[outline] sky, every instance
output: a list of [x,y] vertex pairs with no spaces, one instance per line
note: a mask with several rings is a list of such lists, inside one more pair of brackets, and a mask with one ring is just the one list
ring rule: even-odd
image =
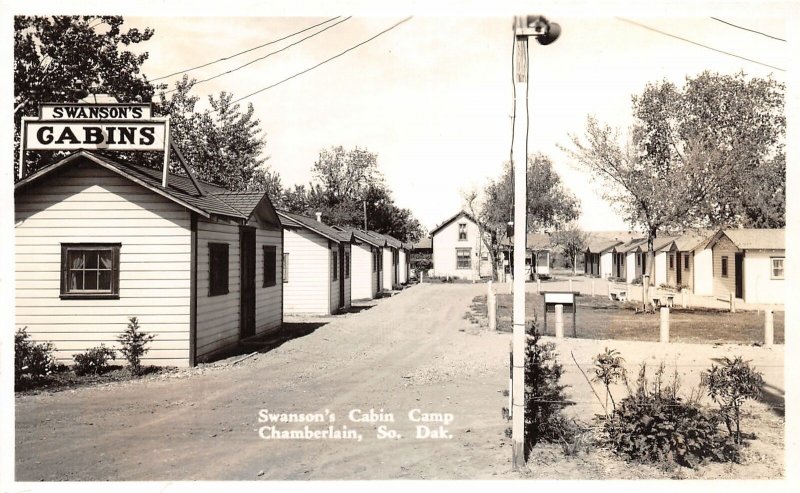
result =
[[[478,189],[501,172],[503,162],[508,160],[511,140],[512,84],[511,74],[512,16],[500,11],[456,16],[412,10],[404,12],[365,12],[300,43],[236,71],[196,86],[192,91],[204,100],[225,90],[240,98],[306,69],[365,40],[414,13],[413,19],[332,61],[280,85],[244,99],[243,104],[252,103],[265,135],[267,164],[280,173],[284,186],[310,182],[311,168],[321,149],[337,145],[365,148],[377,154],[379,166],[399,206],[409,208],[428,230],[461,209],[465,191]],[[603,15],[573,10],[548,16],[563,27],[561,38],[547,47],[531,42],[530,127],[529,152],[543,152],[551,158],[565,186],[582,201],[580,224],[586,230],[628,229],[611,205],[599,198],[602,185],[574,166],[558,145],[569,145],[569,133],[581,134],[588,114],[623,129],[630,124],[631,96],[642,91],[646,83],[667,79],[679,85],[704,70],[786,79],[784,72],[722,54],[627,23],[625,19],[784,69],[788,54],[786,43],[715,21],[710,16],[785,39],[787,29],[780,7],[759,9],[756,17],[731,8],[687,17],[673,12],[603,11]],[[299,31],[343,13],[331,13],[329,8],[276,17],[267,9],[250,10],[251,16],[229,16],[182,17],[149,10],[125,16],[127,27],[154,27],[155,36],[135,49],[150,53],[142,72],[152,79],[226,57]],[[226,71],[266,55],[325,27],[321,26],[297,36],[187,73],[200,80]],[[180,74],[160,81],[172,83]]]

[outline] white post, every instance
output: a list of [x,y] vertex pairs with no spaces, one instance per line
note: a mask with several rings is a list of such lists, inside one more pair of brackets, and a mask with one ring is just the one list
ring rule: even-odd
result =
[[493,284],[491,279],[488,284],[487,303],[488,326],[490,331],[496,331],[496,300],[495,295],[493,289]]
[[420,283],[424,283],[424,278],[425,274],[423,270],[421,270],[420,273]]
[[660,337],[659,339],[661,343],[669,343],[669,307],[660,307]]
[[555,307],[555,337],[558,339],[564,339],[563,314],[563,305],[557,304]]
[[[512,430],[512,469],[519,470],[525,466],[524,448],[525,438],[524,422],[525,408],[524,398],[525,380],[525,347],[526,343],[525,322],[525,282],[527,181],[528,93],[528,37],[521,35],[515,35],[515,99],[514,140],[512,144],[512,162],[514,181],[514,223],[513,322],[513,407]],[[515,17],[515,33],[525,25],[522,17]]]
[[765,309],[765,322],[764,343],[765,347],[770,348],[774,345],[774,329],[773,310],[769,307]]
[[736,313],[735,302],[735,296],[733,292],[730,292],[729,294],[730,312],[732,313]]
[[610,279],[607,283],[607,295],[610,299],[611,297],[611,283]]
[[536,281],[536,286],[537,284],[536,290],[537,294],[540,294],[541,292],[540,285],[540,281],[538,278]]

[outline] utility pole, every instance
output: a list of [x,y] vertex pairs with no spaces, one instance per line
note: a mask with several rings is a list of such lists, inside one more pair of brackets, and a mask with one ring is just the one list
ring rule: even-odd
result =
[[364,231],[366,231],[368,230],[367,223],[367,207],[366,200],[362,200],[363,204],[364,220]]
[[525,281],[524,277],[526,242],[527,166],[527,133],[528,117],[527,112],[528,60],[528,36],[519,34],[524,25],[524,17],[516,17],[515,22],[515,48],[514,67],[515,73],[514,84],[515,100],[514,139],[512,145],[512,162],[514,185],[514,230],[513,253],[513,339],[512,436],[512,463],[515,470],[525,467],[524,443],[525,387],[525,377],[524,373],[526,337],[525,326]]
[[514,136],[511,156],[514,184],[514,235],[513,318],[512,421],[512,467],[516,470],[525,467],[525,353],[527,338],[525,327],[525,268],[527,225],[527,196],[528,114],[528,88],[529,70],[528,41],[529,37],[535,37],[539,43],[544,45],[552,43],[560,33],[560,25],[551,23],[541,16],[518,17],[514,19],[515,52],[514,57]]

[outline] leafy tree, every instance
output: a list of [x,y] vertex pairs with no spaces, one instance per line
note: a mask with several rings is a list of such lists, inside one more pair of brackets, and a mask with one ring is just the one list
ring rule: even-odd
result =
[[[603,184],[602,196],[615,205],[628,223],[645,231],[648,239],[648,275],[652,281],[654,260],[653,243],[659,232],[690,227],[717,227],[735,225],[781,226],[784,222],[785,184],[783,146],[785,123],[783,115],[783,86],[770,80],[745,80],[744,75],[730,76],[704,73],[694,79],[688,79],[682,92],[667,82],[647,85],[642,95],[633,97],[633,114],[635,118],[627,143],[621,143],[618,131],[590,116],[587,121],[584,139],[571,134],[572,148],[563,148],[574,160],[577,166],[587,170]],[[767,175],[766,184],[753,183],[752,177]],[[645,285],[644,304],[649,304],[649,286]]]
[[576,274],[577,259],[580,254],[585,251],[587,246],[588,234],[580,229],[576,222],[572,222],[565,227],[555,231],[551,238],[551,244],[561,248],[564,253],[570,260],[573,275]]
[[422,236],[422,228],[409,209],[401,208],[396,205],[380,171],[377,164],[377,155],[366,150],[358,148],[347,150],[340,146],[322,150],[312,168],[313,181],[308,186],[300,185],[284,191],[282,205],[288,211],[306,215],[311,215],[321,211],[323,220],[328,224],[364,228],[364,210],[366,207],[367,225],[368,229],[392,236],[402,241],[416,241]]
[[[135,54],[124,48],[150,40],[154,32],[151,28],[122,30],[122,16],[15,16],[14,21],[14,138],[15,168],[18,164],[21,117],[38,115],[38,104],[45,102],[77,102],[92,93],[110,94],[122,101],[150,102],[155,89],[140,72],[141,65],[148,57],[147,53]],[[37,169],[61,155],[50,152],[29,152],[26,158],[29,170]]]
[[[535,231],[555,227],[577,218],[580,210],[578,201],[563,185],[558,174],[554,171],[551,160],[544,154],[528,155],[527,164],[527,231]],[[497,270],[501,252],[508,239],[508,223],[513,220],[513,195],[512,168],[507,162],[499,179],[489,181],[483,191],[482,201],[475,189],[465,195],[466,208],[476,221],[482,236],[487,239],[487,246],[493,268],[493,276],[497,279]]]
[[[208,96],[209,108],[198,112],[196,108],[199,98],[190,94],[194,81],[185,76],[176,85],[169,98],[162,91],[156,111],[161,114],[170,116],[172,138],[198,179],[213,183],[228,189],[237,191],[254,190],[264,190],[275,193],[280,186],[280,176],[265,166],[266,158],[262,157],[265,141],[259,120],[255,118],[252,103],[243,111],[238,104],[233,104],[233,94],[222,91],[218,97]],[[172,171],[183,172],[174,159],[171,164]],[[161,167],[160,161],[154,166]]]

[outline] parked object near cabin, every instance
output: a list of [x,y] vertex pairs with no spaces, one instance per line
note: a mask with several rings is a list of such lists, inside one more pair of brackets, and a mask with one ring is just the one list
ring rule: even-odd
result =
[[285,271],[283,308],[284,314],[304,314],[327,315],[336,313],[351,306],[351,244],[353,240],[352,232],[343,231],[324,224],[320,220],[278,210],[284,232]]
[[124,330],[131,315],[156,336],[143,364],[186,366],[218,356],[236,346],[241,339],[274,331],[282,325],[282,224],[265,192],[234,192],[184,176],[167,175],[165,187],[162,171],[115,160],[95,152],[79,151],[26,177],[15,183],[16,299],[16,325],[26,326],[33,339],[53,341],[59,361],[70,362],[72,355],[103,343],[116,347],[116,335]]

